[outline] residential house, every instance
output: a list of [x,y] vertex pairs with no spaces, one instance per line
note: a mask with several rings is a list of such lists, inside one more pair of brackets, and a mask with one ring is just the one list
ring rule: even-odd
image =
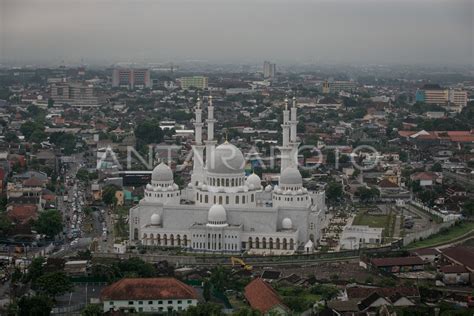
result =
[[186,310],[191,306],[196,306],[198,302],[198,295],[195,289],[174,278],[125,278],[108,286],[102,290],[100,297],[103,307],[103,312],[119,311],[125,313],[139,313],[168,314],[180,313]]
[[369,263],[374,267],[382,271],[390,273],[410,272],[415,271],[419,271],[424,270],[424,265],[426,264],[420,257],[416,256],[411,256],[407,257],[398,257],[376,258],[372,258]]
[[247,285],[244,290],[244,295],[249,304],[252,308],[257,310],[264,315],[289,315],[290,310],[283,302],[281,298],[275,290],[267,283],[261,278],[256,278]]

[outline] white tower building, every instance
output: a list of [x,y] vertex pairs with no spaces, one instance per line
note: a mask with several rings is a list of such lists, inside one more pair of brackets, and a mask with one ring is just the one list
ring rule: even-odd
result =
[[193,170],[191,178],[191,186],[198,186],[199,182],[203,183],[204,171],[204,147],[202,140],[202,130],[203,126],[202,117],[201,98],[198,98],[195,111],[195,124],[194,122],[195,130],[195,144],[192,146],[193,150]]
[[281,126],[282,128],[282,133],[283,139],[282,146],[278,147],[280,151],[281,166],[280,173],[282,173],[285,169],[291,165],[291,158],[292,148],[290,145],[290,127],[289,116],[290,112],[288,110],[288,99],[285,99],[285,108],[283,112],[283,122]]
[[209,96],[208,105],[208,119],[206,120],[207,126],[207,132],[206,151],[206,168],[209,169],[214,163],[214,153],[216,142],[214,139],[214,125],[217,121],[214,118],[214,108],[213,104],[212,95]]

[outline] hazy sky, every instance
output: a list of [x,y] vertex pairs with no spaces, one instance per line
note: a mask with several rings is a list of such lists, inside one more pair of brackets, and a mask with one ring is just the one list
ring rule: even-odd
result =
[[321,63],[407,63],[473,64],[474,38],[474,0],[127,0],[0,0],[0,62],[31,63],[43,62],[59,64],[63,59],[66,63],[83,61],[87,63],[105,62],[109,64],[120,61],[163,61],[204,60],[211,63],[236,62],[260,62],[266,59],[282,63],[306,62]]

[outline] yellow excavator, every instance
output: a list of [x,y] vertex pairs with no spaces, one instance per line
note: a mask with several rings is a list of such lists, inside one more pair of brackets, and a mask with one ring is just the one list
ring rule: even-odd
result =
[[247,271],[252,271],[253,267],[252,266],[245,263],[242,259],[234,257],[229,258],[231,259],[232,266],[239,264],[241,267],[242,268]]

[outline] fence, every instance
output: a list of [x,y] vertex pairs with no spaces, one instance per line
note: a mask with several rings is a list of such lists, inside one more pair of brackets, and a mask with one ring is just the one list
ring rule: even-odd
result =
[[63,307],[57,307],[52,309],[51,314],[52,315],[57,315],[66,314],[71,315],[72,312],[78,312],[85,308],[86,304],[85,303],[81,303],[79,304]]
[[430,236],[438,233],[443,229],[448,228],[452,226],[457,222],[455,221],[452,221],[448,222],[444,222],[440,224],[425,230],[411,233],[407,235],[403,238],[403,245],[405,246],[413,242],[417,241],[421,239],[424,239]]

